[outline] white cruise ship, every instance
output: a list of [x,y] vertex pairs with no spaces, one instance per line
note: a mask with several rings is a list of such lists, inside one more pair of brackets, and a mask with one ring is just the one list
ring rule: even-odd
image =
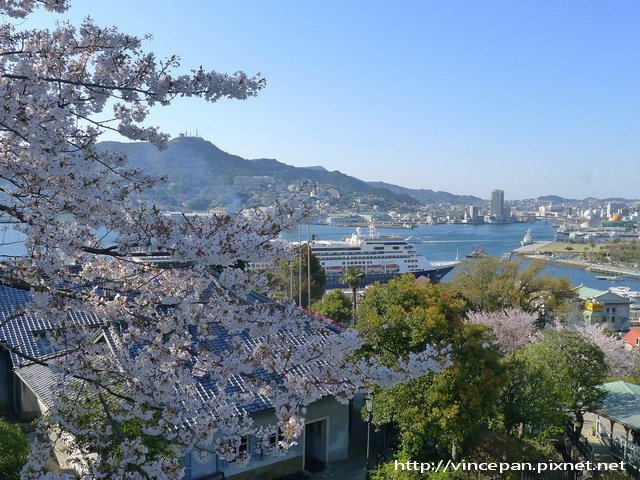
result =
[[398,236],[376,234],[375,228],[370,227],[368,235],[363,235],[361,228],[357,228],[355,233],[345,237],[340,241],[313,240],[311,244],[312,252],[318,259],[326,275],[326,288],[343,288],[347,286],[340,282],[340,278],[349,266],[361,269],[366,275],[360,286],[364,286],[377,281],[384,283],[395,276],[405,273],[413,273],[416,277],[427,276],[434,284],[439,281],[459,263],[457,260],[449,261],[430,261],[425,257],[417,253],[415,246]]

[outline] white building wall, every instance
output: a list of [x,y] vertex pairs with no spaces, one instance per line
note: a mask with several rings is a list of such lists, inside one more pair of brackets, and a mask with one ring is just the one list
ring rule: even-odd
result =
[[[318,401],[307,407],[305,418],[307,423],[320,419],[327,419],[327,452],[328,462],[346,458],[348,454],[349,408],[348,404],[342,404],[332,398],[328,397]],[[304,450],[304,432],[298,440],[298,444],[283,455],[269,456],[254,455],[249,464],[245,465],[233,463],[229,465],[213,456],[205,463],[199,463],[193,454],[184,460],[190,471],[185,480],[197,479],[216,472],[220,468],[224,472],[226,477],[248,472],[255,469],[261,469],[272,464],[277,469],[277,464],[293,460],[298,456],[300,466],[302,466],[302,457]],[[275,425],[276,419],[274,412],[263,412],[252,417],[256,426],[262,426]],[[254,450],[255,440],[249,438],[249,452]]]

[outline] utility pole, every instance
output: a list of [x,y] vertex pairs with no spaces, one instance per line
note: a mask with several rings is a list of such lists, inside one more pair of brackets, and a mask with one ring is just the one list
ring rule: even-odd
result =
[[298,275],[299,279],[298,288],[299,292],[298,293],[298,304],[301,308],[302,304],[302,257],[301,234],[301,227],[299,224],[298,229],[298,258],[299,262],[298,269]]
[[[292,299],[294,298],[293,279],[293,260],[291,257],[289,260],[290,280],[290,293],[289,298]],[[293,232],[289,231],[289,243],[291,246],[292,240],[292,233]]]
[[307,308],[310,308],[311,304],[311,248],[310,239],[311,241],[310,232],[310,227],[307,223],[307,289],[308,303]]

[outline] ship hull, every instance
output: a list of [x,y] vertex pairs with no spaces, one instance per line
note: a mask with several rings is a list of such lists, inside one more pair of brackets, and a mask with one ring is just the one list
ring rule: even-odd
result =
[[[434,284],[438,282],[456,266],[451,264],[451,266],[439,267],[434,269],[411,272],[403,272],[406,273],[411,273],[417,278],[421,276],[427,277]],[[362,280],[359,285],[360,288],[371,284],[375,282],[385,283],[395,277],[402,275],[403,273],[397,272],[399,273],[368,273]],[[332,275],[327,273],[325,287],[327,289],[335,289],[339,288],[344,289],[349,287],[346,283],[340,282],[341,275]]]

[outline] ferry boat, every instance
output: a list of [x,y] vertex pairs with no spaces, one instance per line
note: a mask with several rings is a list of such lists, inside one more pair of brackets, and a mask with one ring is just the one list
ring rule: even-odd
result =
[[434,283],[438,282],[458,264],[459,260],[445,261],[430,261],[425,257],[417,253],[415,246],[399,236],[376,234],[375,227],[369,226],[369,235],[364,235],[360,227],[351,235],[344,237],[341,241],[311,240],[311,250],[318,260],[326,275],[326,288],[346,288],[346,285],[339,280],[348,267],[360,268],[366,274],[360,285],[365,286],[376,281],[383,283],[398,275],[405,273],[411,273],[418,277],[423,276],[427,277]]

